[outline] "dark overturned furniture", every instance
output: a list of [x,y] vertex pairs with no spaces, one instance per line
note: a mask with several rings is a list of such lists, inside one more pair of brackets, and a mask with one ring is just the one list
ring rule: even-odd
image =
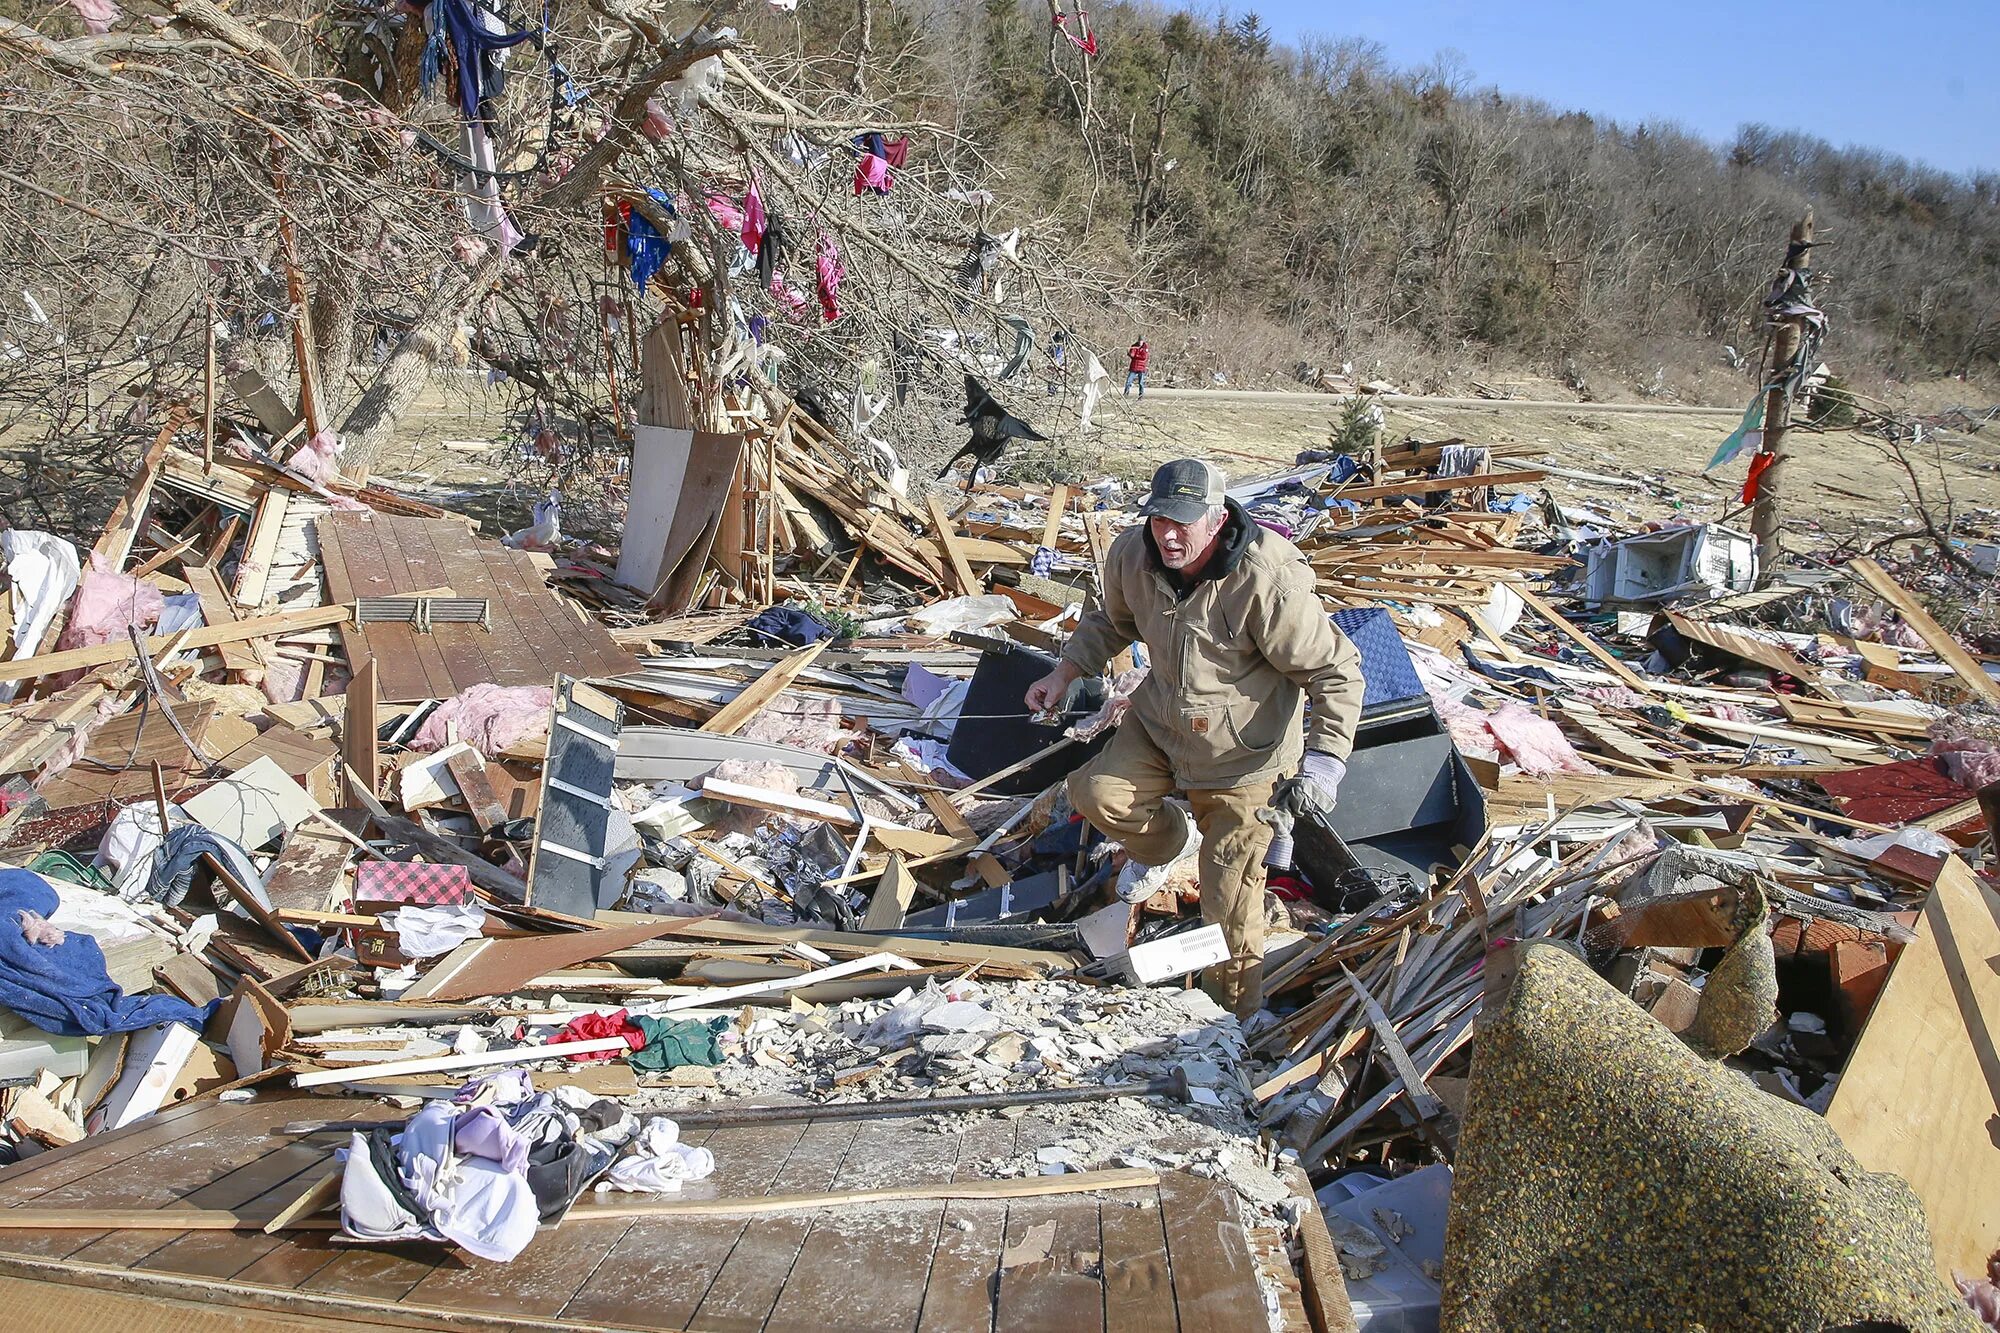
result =
[[[1096,710],[1103,700],[1102,685],[1088,680],[1078,707],[1057,721],[1046,724],[1035,721],[1026,711],[1024,699],[1029,686],[1056,668],[1057,658],[1019,645],[1007,644],[985,650],[971,679],[962,710],[946,754],[951,764],[977,781],[1042,751],[1062,738],[1064,727]],[[1035,794],[1077,769],[1108,741],[1110,730],[1086,743],[1071,743],[989,788],[994,795],[1017,796]]]
[[1472,847],[1487,826],[1483,793],[1439,721],[1388,612],[1377,607],[1338,611],[1331,618],[1360,650],[1366,690],[1354,748],[1331,818],[1300,820],[1295,830],[1295,864],[1325,907],[1354,911],[1386,893],[1419,893],[1430,883],[1432,867],[1457,865],[1456,847]]

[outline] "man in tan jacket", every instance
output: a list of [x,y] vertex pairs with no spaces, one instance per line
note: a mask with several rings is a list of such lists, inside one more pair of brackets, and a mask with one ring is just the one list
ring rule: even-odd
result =
[[[1122,842],[1129,860],[1119,879],[1119,895],[1136,903],[1164,886],[1167,868],[1199,843],[1199,880],[1204,921],[1221,924],[1232,955],[1205,978],[1216,998],[1245,1020],[1262,1006],[1264,857],[1272,833],[1257,814],[1272,803],[1298,816],[1331,810],[1361,710],[1364,687],[1358,651],[1330,622],[1305,555],[1226,497],[1222,471],[1205,462],[1186,458],[1160,467],[1141,512],[1147,521],[1118,536],[1105,559],[1100,604],[1084,616],[1055,670],[1029,688],[1025,704],[1036,713],[1057,707],[1074,681],[1102,672],[1109,658],[1136,639],[1145,644],[1151,669],[1110,744],[1068,782],[1072,805],[1098,829]],[[1165,798],[1177,788],[1185,791],[1194,819]],[[1301,720],[1310,699],[1310,730]]]

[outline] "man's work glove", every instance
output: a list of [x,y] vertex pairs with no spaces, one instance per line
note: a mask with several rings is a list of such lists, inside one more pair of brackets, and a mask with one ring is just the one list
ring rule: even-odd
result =
[[1344,762],[1328,754],[1308,750],[1298,774],[1279,783],[1273,792],[1271,807],[1297,818],[1326,815],[1335,808],[1338,788],[1347,769]]

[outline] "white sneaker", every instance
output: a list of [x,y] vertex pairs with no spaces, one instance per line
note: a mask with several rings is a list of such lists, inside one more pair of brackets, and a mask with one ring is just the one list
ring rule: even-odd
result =
[[1143,903],[1165,887],[1175,867],[1199,851],[1200,833],[1183,807],[1169,803],[1165,808],[1172,811],[1182,830],[1179,851],[1158,866],[1150,866],[1130,858],[1121,870],[1115,884],[1115,892],[1120,899],[1129,904]]

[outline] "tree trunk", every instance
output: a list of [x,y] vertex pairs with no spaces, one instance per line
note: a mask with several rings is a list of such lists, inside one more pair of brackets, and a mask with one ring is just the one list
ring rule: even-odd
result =
[[419,398],[429,383],[434,366],[449,353],[454,334],[500,272],[505,260],[496,248],[472,269],[454,269],[439,283],[373,381],[355,402],[338,429],[344,444],[342,468],[351,471],[374,460],[390,436],[400,416]]
[[866,65],[872,53],[872,0],[856,0],[857,11],[856,18],[858,37],[858,46],[850,82],[851,90],[858,96],[866,94]]
[[[1772,456],[1760,479],[1752,516],[1752,531],[1757,547],[1758,568],[1757,583],[1760,588],[1771,585],[1782,553],[1780,505],[1785,458],[1784,447],[1792,406],[1791,393],[1782,386],[1767,391],[1762,452]],[[1772,381],[1785,377],[1799,352],[1805,333],[1805,321],[1797,316],[1780,319],[1773,335]],[[1814,217],[1809,207],[1803,219],[1791,228],[1785,267],[1795,267],[1804,276],[1809,276],[1810,253],[1814,236]],[[1813,367],[1800,365],[1798,386]]]
[[344,266],[340,272],[321,275],[313,286],[310,323],[313,331],[321,414],[331,421],[352,396],[347,379],[354,361],[355,327],[361,304],[356,272]]

